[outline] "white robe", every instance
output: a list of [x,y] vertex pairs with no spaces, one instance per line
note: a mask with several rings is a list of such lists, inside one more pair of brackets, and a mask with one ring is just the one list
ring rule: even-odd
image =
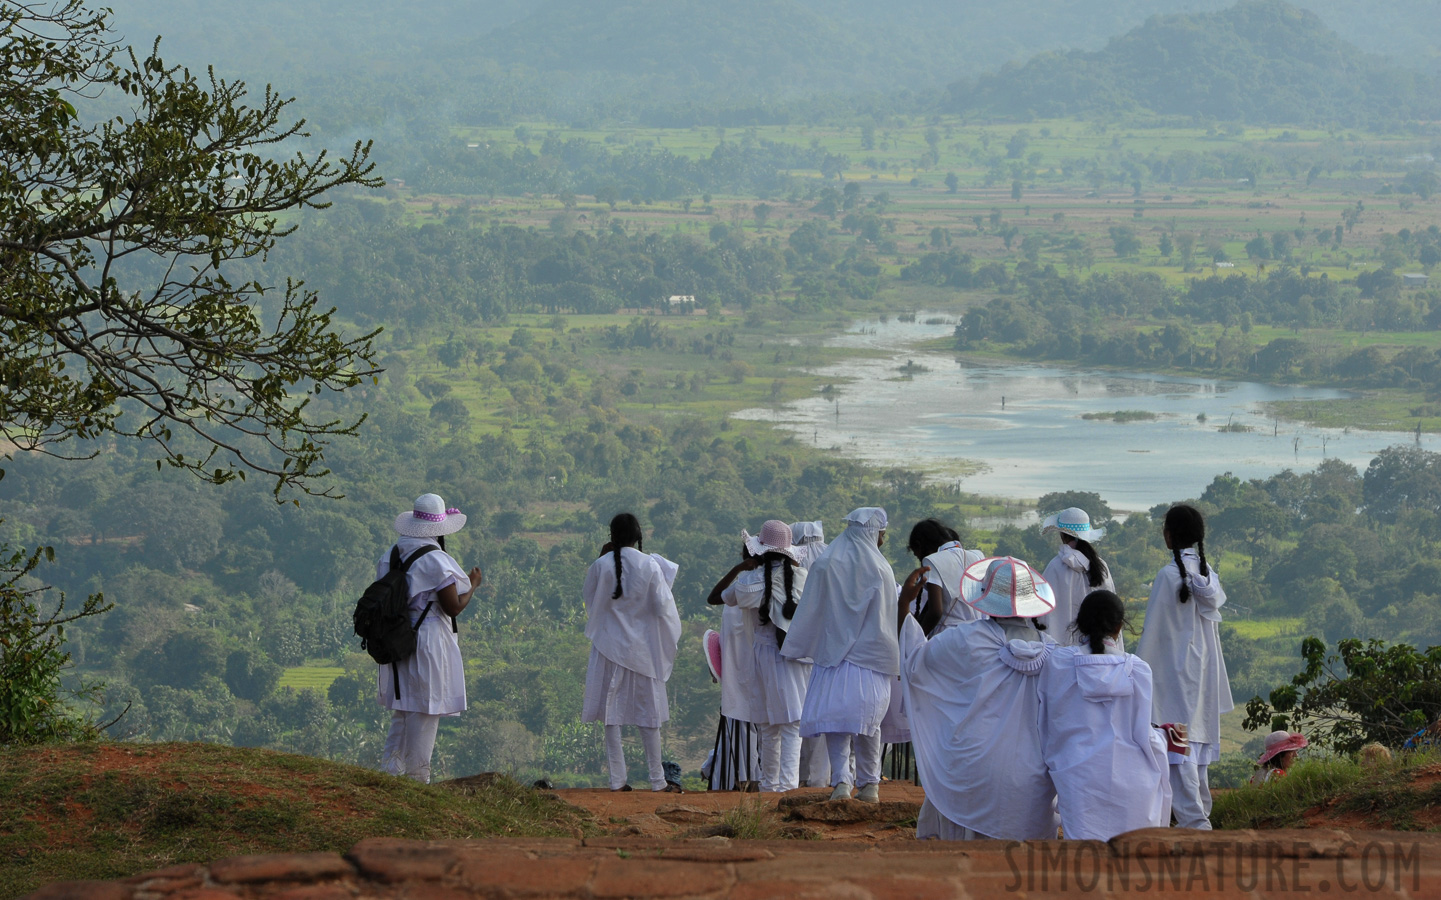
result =
[[896,589],[895,575],[876,544],[880,528],[851,524],[807,571],[805,589],[781,653],[789,659],[811,659],[818,667],[835,668],[843,662],[895,677],[899,670],[896,627]]
[[614,561],[610,552],[600,557],[588,569],[582,593],[588,615],[585,633],[593,644],[586,679],[581,721],[599,721],[609,725],[633,725],[657,727],[669,718],[665,684],[672,672],[682,626],[671,591],[677,568],[675,564],[656,554],[647,555],[633,548],[622,548],[622,596],[612,599],[615,584]]
[[1199,558],[1193,549],[1181,552],[1192,595],[1187,603],[1179,603],[1180,576],[1173,561],[1159,571],[1152,586],[1141,637],[1135,653],[1149,664],[1153,677],[1152,723],[1187,723],[1190,743],[1204,747],[1195,763],[1206,766],[1219,752],[1221,715],[1235,708],[1219,640],[1220,609],[1227,600],[1214,568],[1206,578],[1199,575]]
[[1055,595],[1056,605],[1053,611],[1042,619],[1046,626],[1048,635],[1063,646],[1073,646],[1085,643],[1085,639],[1072,630],[1082,601],[1086,595],[1095,590],[1116,590],[1108,568],[1102,583],[1099,587],[1091,587],[1089,577],[1089,563],[1084,554],[1074,548],[1062,545],[1057,554],[1046,567],[1042,576],[1052,587]]
[[[744,672],[747,683],[732,689],[733,693],[745,695],[732,701],[736,708],[743,704],[750,716],[746,718],[727,711],[727,688],[722,684],[722,711],[726,716],[760,724],[781,725],[799,721],[812,667],[810,663],[787,659],[781,655],[774,624],[760,624],[759,615],[765,592],[765,574],[763,568],[740,573],[721,595],[726,607],[723,617],[734,615],[745,620],[749,639],[743,643],[738,641],[736,649],[738,671]],[[772,606],[779,610],[785,599],[784,573],[779,565],[772,570]],[[806,576],[806,569],[795,567],[792,571],[792,592],[797,601],[802,597]],[[725,658],[728,642],[722,632],[723,681],[729,681],[731,661]]]
[[1124,832],[1147,827],[1163,827],[1170,822],[1170,783],[1165,744],[1151,724],[1151,671],[1144,661],[1131,654],[1112,655],[1109,645],[1107,655],[1093,655],[1087,647],[1058,647],[1051,651],[1039,678],[1041,699],[1040,716],[1044,759],[1056,789],[1062,828],[1067,839],[1106,840]]
[[822,521],[792,523],[793,549],[797,556],[797,563],[804,568],[808,568],[823,554],[827,547],[825,542]]
[[1045,641],[1007,641],[1004,625],[989,618],[948,628],[927,642],[919,623],[907,616],[901,635],[904,691],[919,773],[929,801],[949,822],[977,833],[1004,840],[1052,839],[1056,838],[1055,791],[1041,749],[1038,675],[1053,644]]
[[[392,710],[447,716],[457,715],[467,707],[463,662],[451,619],[440,608],[437,594],[446,586],[454,584],[458,593],[470,591],[468,576],[454,559],[439,548],[436,539],[402,537],[396,542],[403,560],[423,546],[438,547],[414,562],[406,573],[411,621],[413,626],[427,605],[433,603],[418,632],[416,652],[398,665],[401,697],[394,697],[394,677],[389,664],[378,667],[377,703]],[[390,571],[390,551],[388,547],[375,567],[377,580]]]
[[[959,542],[950,542],[922,560],[922,564],[928,567],[925,583],[936,585],[940,588],[944,603],[942,615],[934,630],[936,632],[963,622],[979,620],[984,615],[961,600],[959,596],[962,575],[968,566],[984,558],[982,551],[964,549]],[[918,597],[918,603],[924,603],[925,591]]]

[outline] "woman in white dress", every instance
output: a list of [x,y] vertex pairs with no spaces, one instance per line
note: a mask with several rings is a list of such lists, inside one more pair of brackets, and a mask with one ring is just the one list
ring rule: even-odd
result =
[[644,554],[642,529],[634,514],[622,513],[610,521],[610,540],[587,571],[583,591],[588,616],[585,634],[592,642],[584,695],[582,722],[603,722],[611,790],[629,790],[621,733],[622,725],[635,725],[640,732],[652,791],[681,791],[679,785],[667,783],[662,764],[660,726],[669,719],[666,684],[672,672],[682,627],[671,589],[678,568],[659,554]]
[[1068,646],[1085,643],[1084,637],[1077,634],[1073,628],[1082,599],[1095,589],[1114,592],[1115,587],[1107,565],[1092,545],[1106,535],[1106,528],[1092,528],[1089,515],[1081,508],[1069,508],[1046,518],[1042,525],[1042,534],[1059,533],[1061,544],[1056,555],[1047,566],[1043,575],[1056,593],[1056,609],[1044,619],[1049,635],[1061,645]]
[[1054,645],[1034,628],[1034,619],[1053,609],[1050,587],[1025,562],[1011,557],[982,559],[966,569],[961,585],[962,598],[986,617],[946,628],[928,641],[918,621],[906,614],[901,633],[903,683],[917,765],[927,795],[918,816],[917,838],[952,840],[996,839],[1015,840],[1056,838],[1055,791],[1041,751],[1039,674]]
[[1148,662],[1153,674],[1153,724],[1185,724],[1188,753],[1172,755],[1173,812],[1179,826],[1210,830],[1211,797],[1206,768],[1220,757],[1220,716],[1234,707],[1219,638],[1220,611],[1226,600],[1217,575],[1206,561],[1204,545],[1205,528],[1203,515],[1191,505],[1177,504],[1166,513],[1162,537],[1174,560],[1162,568],[1154,579],[1136,655]]
[[985,557],[981,551],[964,549],[957,532],[936,519],[926,519],[916,524],[910,533],[908,548],[921,564],[903,583],[901,600],[909,607],[928,636],[933,636],[942,629],[961,622],[978,620],[982,615],[961,600],[959,591],[962,575],[966,568]]
[[[801,735],[808,737],[825,734],[831,769],[832,799],[851,797],[851,776],[861,786],[857,799],[875,803],[879,798],[881,744],[880,727],[890,701],[890,680],[899,673],[896,606],[897,588],[891,567],[880,551],[887,521],[883,508],[860,508],[847,515],[848,527],[809,569],[796,617],[780,652],[789,659],[814,661],[801,719]],[[855,747],[855,776],[849,774],[851,747]]]
[[382,754],[382,770],[428,783],[440,717],[457,716],[466,709],[464,672],[454,619],[466,608],[482,578],[479,567],[466,572],[445,551],[445,536],[462,529],[467,517],[444,503],[438,495],[427,493],[416,499],[412,511],[399,515],[393,525],[400,538],[378,561],[375,574],[378,581],[395,566],[408,563],[406,577],[412,626],[417,628],[415,653],[397,664],[379,667],[377,700],[393,712]]
[[799,787],[800,719],[812,666],[809,661],[789,660],[779,651],[805,586],[806,570],[797,565],[789,526],[775,519],[765,522],[758,537],[742,532],[745,557],[714,586],[707,602],[714,604],[722,603],[747,617],[753,636],[753,679],[748,688],[753,719],[760,729],[761,791],[774,793]]
[[[831,783],[829,759],[824,735],[812,737],[803,737],[801,741],[800,777],[803,784],[810,787],[829,787]],[[807,569],[824,553],[827,546],[824,536],[824,529],[822,520],[791,523],[793,544],[800,566]],[[854,765],[853,758],[847,770],[852,773],[845,780],[849,782],[854,780]]]
[[1076,629],[1086,643],[1076,646],[1058,646],[1049,654],[1040,675],[1042,749],[1046,765],[1056,789],[1061,826],[1067,839],[1104,841],[1124,832],[1147,827],[1165,827],[1170,821],[1169,769],[1165,743],[1151,724],[1152,682],[1150,668],[1139,658],[1124,651],[1119,640],[1125,621],[1125,608],[1118,595],[1106,589],[1089,593],[1077,608]]

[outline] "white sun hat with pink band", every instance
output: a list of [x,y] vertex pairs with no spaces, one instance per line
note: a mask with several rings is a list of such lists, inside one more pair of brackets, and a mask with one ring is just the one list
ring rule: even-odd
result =
[[800,558],[793,546],[791,526],[778,520],[768,520],[763,525],[759,534],[753,536],[743,529],[741,534],[746,549],[754,556],[762,556],[768,552],[779,552],[787,556],[794,562],[800,565]]
[[465,524],[468,518],[457,509],[446,507],[441,497],[433,493],[426,493],[417,498],[412,511],[399,514],[394,523],[394,530],[403,536],[420,538],[444,536],[459,531]]
[[1023,560],[1008,556],[982,559],[967,567],[961,579],[961,598],[971,607],[992,617],[1021,617],[1030,618],[1047,615],[1055,608],[1055,596],[1051,585]]

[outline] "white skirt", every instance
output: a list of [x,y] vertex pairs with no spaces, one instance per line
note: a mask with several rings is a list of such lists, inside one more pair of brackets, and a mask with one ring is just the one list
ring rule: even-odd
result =
[[881,724],[890,703],[890,676],[843,660],[837,667],[813,666],[801,717],[801,735],[807,738],[829,733],[855,734],[878,737]]
[[658,727],[669,719],[666,685],[661,680],[642,675],[612,662],[593,647],[588,664],[582,714],[582,722],[601,722],[606,725],[633,725],[645,727]]
[[890,677],[890,698],[889,705],[881,724],[881,735],[883,742],[891,744],[907,743],[911,741],[911,734],[908,718],[904,710],[903,690],[900,677]]
[[754,646],[754,654],[759,681],[758,711],[764,710],[765,720],[759,724],[779,725],[792,723],[801,719],[808,685],[813,667],[811,663],[799,662],[783,657],[777,644],[774,625],[768,625],[757,628]]
[[467,708],[463,662],[456,635],[452,631],[450,618],[442,613],[437,606],[428,614],[417,635],[416,653],[398,664],[400,698],[395,697],[395,676],[389,663],[378,668],[377,697],[379,704],[392,710],[446,716],[458,715]]

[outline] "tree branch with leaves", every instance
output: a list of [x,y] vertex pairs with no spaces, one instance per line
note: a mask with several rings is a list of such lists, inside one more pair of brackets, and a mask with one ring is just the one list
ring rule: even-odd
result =
[[[321,198],[340,187],[379,187],[367,144],[356,143],[345,157],[285,151],[286,142],[307,136],[303,121],[287,120],[288,101],[269,88],[251,97],[245,85],[163,64],[156,42],[143,58],[113,43],[105,12],[91,11],[79,0],[43,5],[0,1],[0,106],[8,110],[0,126],[0,325],[8,350],[0,360],[0,433],[19,449],[83,457],[96,451],[65,443],[112,434],[154,441],[163,460],[218,484],[254,472],[274,478],[276,495],[288,487],[322,494],[324,448],[336,437],[353,434],[359,422],[312,414],[314,397],[355,386],[374,374],[372,333],[344,336],[315,293],[293,280],[280,287],[230,277],[237,262],[262,259],[293,228],[284,215],[329,205]],[[122,95],[132,114],[90,122],[78,111],[107,93]],[[279,299],[268,323],[261,306],[269,294]]]

